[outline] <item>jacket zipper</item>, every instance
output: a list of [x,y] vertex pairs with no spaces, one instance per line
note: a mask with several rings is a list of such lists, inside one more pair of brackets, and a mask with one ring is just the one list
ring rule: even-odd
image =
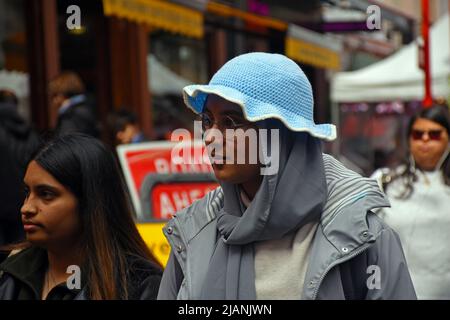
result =
[[336,261],[327,268],[320,278],[314,291],[312,297],[315,301],[321,284],[323,280],[330,270],[335,267],[335,266],[343,263],[351,259],[360,254],[369,248],[372,244],[373,243],[367,243],[361,247],[360,248],[344,258]]

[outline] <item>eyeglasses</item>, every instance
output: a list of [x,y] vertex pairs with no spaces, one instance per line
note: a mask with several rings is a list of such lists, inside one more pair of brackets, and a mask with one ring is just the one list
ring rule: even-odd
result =
[[441,134],[443,130],[431,130],[427,131],[414,129],[411,132],[411,136],[413,140],[420,140],[422,139],[424,134],[427,133],[428,136],[430,140],[434,140],[437,141],[441,140]]
[[227,115],[223,117],[218,121],[214,121],[209,115],[205,113],[201,113],[200,115],[200,119],[202,123],[202,127],[203,131],[205,131],[211,129],[214,125],[214,123],[216,123],[219,130],[224,131],[227,129],[233,129],[233,130],[244,127],[250,125],[250,123],[234,119],[231,117]]

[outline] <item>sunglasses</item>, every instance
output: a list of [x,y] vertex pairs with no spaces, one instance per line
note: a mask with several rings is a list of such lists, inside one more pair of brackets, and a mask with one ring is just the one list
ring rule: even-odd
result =
[[428,130],[430,131],[419,130],[413,129],[411,132],[411,136],[413,140],[422,140],[424,134],[427,133],[430,140],[434,140],[437,141],[441,140],[441,134],[443,130]]
[[225,132],[226,129],[232,129],[234,130],[250,125],[250,123],[244,122],[244,120],[233,119],[232,117],[228,116],[223,117],[223,118],[216,122],[209,115],[205,113],[201,113],[200,115],[200,119],[202,123],[202,127],[203,131],[205,131],[211,129],[214,125],[215,122],[221,131]]

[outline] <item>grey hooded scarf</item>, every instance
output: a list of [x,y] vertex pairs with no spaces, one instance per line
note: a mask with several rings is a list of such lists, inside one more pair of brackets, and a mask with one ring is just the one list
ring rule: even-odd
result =
[[[279,239],[291,232],[295,231],[310,222],[319,220],[327,199],[327,187],[320,140],[306,133],[289,131],[285,126],[274,120],[266,120],[262,126],[266,128],[276,128],[280,130],[279,169],[276,174],[264,176],[260,187],[249,207],[245,209],[241,204],[239,186],[224,182],[220,183],[224,193],[224,206],[218,215],[217,226],[219,237],[207,271],[201,295],[203,299],[246,299],[251,300],[256,299],[254,258],[253,244],[258,241]],[[269,142],[269,150],[273,149]]]

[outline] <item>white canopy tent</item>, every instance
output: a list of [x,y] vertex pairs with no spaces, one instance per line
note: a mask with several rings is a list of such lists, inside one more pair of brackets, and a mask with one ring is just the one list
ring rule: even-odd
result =
[[191,82],[172,71],[161,63],[154,55],[151,54],[147,56],[147,62],[149,78],[149,89],[153,94],[158,95],[171,94],[182,95],[182,88],[192,83]]
[[[376,102],[400,100],[401,101],[422,100],[424,96],[424,73],[418,66],[418,48],[417,43],[413,42],[398,51],[386,59],[362,69],[350,72],[339,72],[334,75],[331,82],[331,101],[336,102]],[[430,39],[431,52],[430,56],[432,80],[432,93],[434,98],[441,97],[447,98],[450,94],[449,83],[450,76],[449,53],[449,15],[447,14],[434,23],[430,31]]]

